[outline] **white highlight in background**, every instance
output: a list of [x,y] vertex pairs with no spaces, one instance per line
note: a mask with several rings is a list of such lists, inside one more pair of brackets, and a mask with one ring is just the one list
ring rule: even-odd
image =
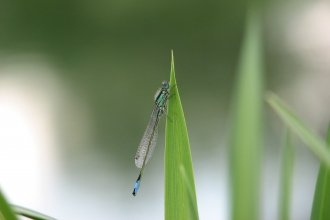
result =
[[10,201],[12,203],[29,208],[49,206],[51,202],[46,199],[53,186],[56,175],[55,163],[56,159],[55,149],[56,143],[56,136],[54,120],[54,112],[56,100],[56,91],[57,81],[51,72],[49,67],[35,62],[35,59],[25,58],[19,58],[12,63],[8,60],[0,64],[0,187]]

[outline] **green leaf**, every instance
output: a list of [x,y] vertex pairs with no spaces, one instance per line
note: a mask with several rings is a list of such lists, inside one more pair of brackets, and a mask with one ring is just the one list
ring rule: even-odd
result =
[[269,92],[266,97],[266,100],[269,104],[282,119],[297,135],[306,145],[313,154],[318,158],[326,165],[330,168],[330,151],[326,148],[324,143],[321,138],[310,129],[305,124],[294,112],[287,107],[287,105],[282,102],[280,98],[273,93]]
[[195,201],[195,197],[194,190],[191,185],[189,181],[188,177],[183,165],[180,165],[180,170],[184,181],[186,193],[186,203],[188,204],[187,207],[187,219],[192,220],[197,220],[199,219],[198,214],[198,210]]
[[55,220],[55,219],[45,215],[29,209],[22,207],[14,205],[11,205],[12,208],[16,214],[27,217],[31,219],[40,220]]
[[280,206],[280,218],[278,219],[284,220],[288,220],[290,216],[290,207],[291,197],[292,179],[294,160],[294,146],[292,138],[292,132],[288,129],[286,136],[285,145],[284,144],[283,154],[281,180],[281,186],[280,191],[281,189]]
[[[170,79],[171,91],[171,95],[168,101],[168,106],[167,113],[168,117],[166,123],[166,132],[165,155],[165,219],[170,220],[177,219],[184,220],[188,219],[187,206],[191,206],[187,201],[186,189],[188,184],[192,191],[192,205],[191,209],[197,211],[197,203],[194,180],[192,161],[188,136],[185,120],[179,94],[178,87],[175,77],[173,52],[172,51],[171,74]],[[181,172],[180,167],[182,165],[185,171],[187,180],[185,180]]]
[[1,191],[0,192],[0,219],[3,220],[17,220],[17,218],[11,209],[9,205],[6,200]]
[[261,29],[261,22],[260,11],[256,8],[249,8],[247,15],[247,21],[244,39],[240,58],[236,88],[232,111],[233,116],[232,120],[231,143],[231,166],[232,206],[232,219],[241,220],[253,220],[258,219],[259,207],[259,202],[261,150],[262,131],[263,103],[262,95],[263,93],[263,69]]
[[[326,164],[322,163],[320,166],[317,182],[315,190],[313,205],[311,217],[311,220],[326,220],[330,219],[330,168],[327,168]],[[330,142],[330,123],[329,125],[326,140],[326,144],[329,150]]]

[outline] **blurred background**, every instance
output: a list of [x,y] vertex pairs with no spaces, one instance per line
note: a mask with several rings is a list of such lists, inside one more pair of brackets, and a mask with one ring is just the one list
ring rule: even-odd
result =
[[[83,219],[164,219],[163,153],[165,120],[160,121],[159,138],[153,158],[149,161],[139,193],[134,199],[131,193],[139,172],[134,163],[135,152],[148,122],[153,105],[153,96],[163,80],[169,80],[170,66],[170,50],[174,50],[176,76],[187,124],[191,146],[200,219],[229,219],[230,208],[229,189],[228,144],[230,105],[240,49],[244,31],[246,1],[178,1],[168,2],[145,1],[0,1],[0,187],[12,203],[32,209],[62,220]],[[279,94],[313,129],[324,137],[329,120],[330,94],[330,3],[326,1],[268,1],[265,5],[263,19],[265,63],[265,88]],[[278,219],[278,209],[281,147],[284,127],[281,121],[266,105],[265,121],[264,158],[262,170],[261,209],[261,219]],[[292,219],[309,219],[319,164],[318,160],[297,140],[293,187]]]

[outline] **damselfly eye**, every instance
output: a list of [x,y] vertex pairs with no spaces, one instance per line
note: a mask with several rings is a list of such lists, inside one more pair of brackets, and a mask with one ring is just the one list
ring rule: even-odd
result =
[[166,89],[169,88],[169,83],[167,81],[163,81],[162,84],[162,88]]

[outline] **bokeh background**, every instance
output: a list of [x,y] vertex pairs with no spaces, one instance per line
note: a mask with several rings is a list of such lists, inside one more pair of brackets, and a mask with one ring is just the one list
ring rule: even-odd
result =
[[[158,143],[153,158],[149,161],[139,193],[135,199],[131,193],[139,171],[134,164],[135,152],[148,122],[153,105],[153,96],[162,81],[169,79],[170,65],[170,50],[174,49],[176,76],[187,123],[191,146],[200,219],[229,219],[230,209],[229,189],[228,138],[230,123],[230,106],[241,44],[243,36],[247,3],[243,1],[174,1],[170,2],[154,1],[0,1],[0,181],[1,189],[12,203],[38,211],[63,220],[82,219],[164,219],[163,153],[165,119],[160,122]],[[315,131],[324,136],[329,121],[330,93],[330,3],[326,1],[267,1],[264,5],[263,27],[265,64],[265,88],[279,94]],[[281,120],[265,105],[264,128],[264,157],[262,169],[261,204],[261,219],[278,219],[278,208],[281,148],[284,127]],[[297,141],[293,186],[292,219],[309,219],[319,162],[301,143]]]

